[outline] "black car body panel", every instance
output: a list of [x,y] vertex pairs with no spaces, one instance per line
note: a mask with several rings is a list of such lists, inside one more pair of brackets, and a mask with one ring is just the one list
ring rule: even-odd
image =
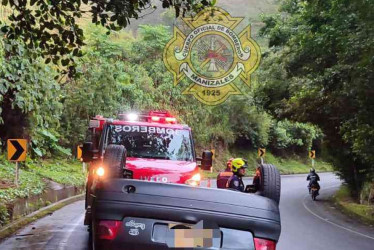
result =
[[[103,242],[98,242],[98,246],[103,244],[112,249],[117,249],[115,241],[126,248],[121,249],[165,249],[165,244],[160,238],[156,240],[154,236],[162,226],[155,227],[155,225],[166,225],[170,223],[182,223],[193,225],[201,221],[210,221],[216,223],[224,232],[233,229],[243,233],[250,232],[253,237],[278,241],[281,229],[278,205],[270,199],[253,194],[242,193],[228,190],[192,187],[187,185],[158,183],[126,179],[112,179],[108,181],[102,181],[94,192],[95,196],[92,209],[92,218],[94,223],[101,220],[121,220],[125,225],[131,217],[138,222],[144,224],[148,231],[139,237],[134,237],[133,242],[128,242],[130,238],[125,226],[120,229],[118,238],[107,244]],[[223,242],[222,248],[229,241]],[[140,247],[138,241],[142,242]]]

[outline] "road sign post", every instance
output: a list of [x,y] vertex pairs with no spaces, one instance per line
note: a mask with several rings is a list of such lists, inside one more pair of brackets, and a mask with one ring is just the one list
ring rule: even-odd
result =
[[26,160],[27,148],[27,140],[25,139],[9,139],[7,142],[8,160],[16,163],[15,176],[15,184],[18,188],[19,184],[19,163],[20,161],[24,161]]
[[259,148],[258,151],[258,156],[260,157],[261,161],[261,165],[265,164],[264,163],[264,158],[266,154],[266,149],[264,148]]
[[18,189],[19,186],[19,166],[18,162],[16,162],[16,166],[15,177],[15,184]]

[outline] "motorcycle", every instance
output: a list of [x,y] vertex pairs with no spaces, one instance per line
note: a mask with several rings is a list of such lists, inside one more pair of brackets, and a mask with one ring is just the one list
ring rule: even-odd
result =
[[313,200],[315,201],[317,196],[319,195],[318,188],[315,184],[312,184],[311,187],[311,192],[310,192],[312,199]]

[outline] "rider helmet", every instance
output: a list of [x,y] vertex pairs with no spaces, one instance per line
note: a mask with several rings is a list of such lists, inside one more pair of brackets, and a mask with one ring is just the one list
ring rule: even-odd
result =
[[314,168],[310,168],[310,173],[315,173],[315,169]]

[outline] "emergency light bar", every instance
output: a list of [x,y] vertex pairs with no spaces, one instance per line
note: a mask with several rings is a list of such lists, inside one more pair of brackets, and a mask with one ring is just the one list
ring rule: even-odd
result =
[[138,115],[134,113],[129,113],[131,114],[127,114],[127,119],[130,121],[137,121],[139,119]]
[[159,122],[161,118],[156,116],[152,116],[151,119],[153,122]]
[[165,120],[167,123],[176,123],[176,118],[174,117],[166,117]]
[[165,111],[151,111],[147,114],[141,114],[139,115],[134,113],[120,114],[118,116],[120,120],[131,121],[141,121],[157,123],[171,124],[175,124],[177,123],[177,119],[171,115],[170,114],[169,112]]

